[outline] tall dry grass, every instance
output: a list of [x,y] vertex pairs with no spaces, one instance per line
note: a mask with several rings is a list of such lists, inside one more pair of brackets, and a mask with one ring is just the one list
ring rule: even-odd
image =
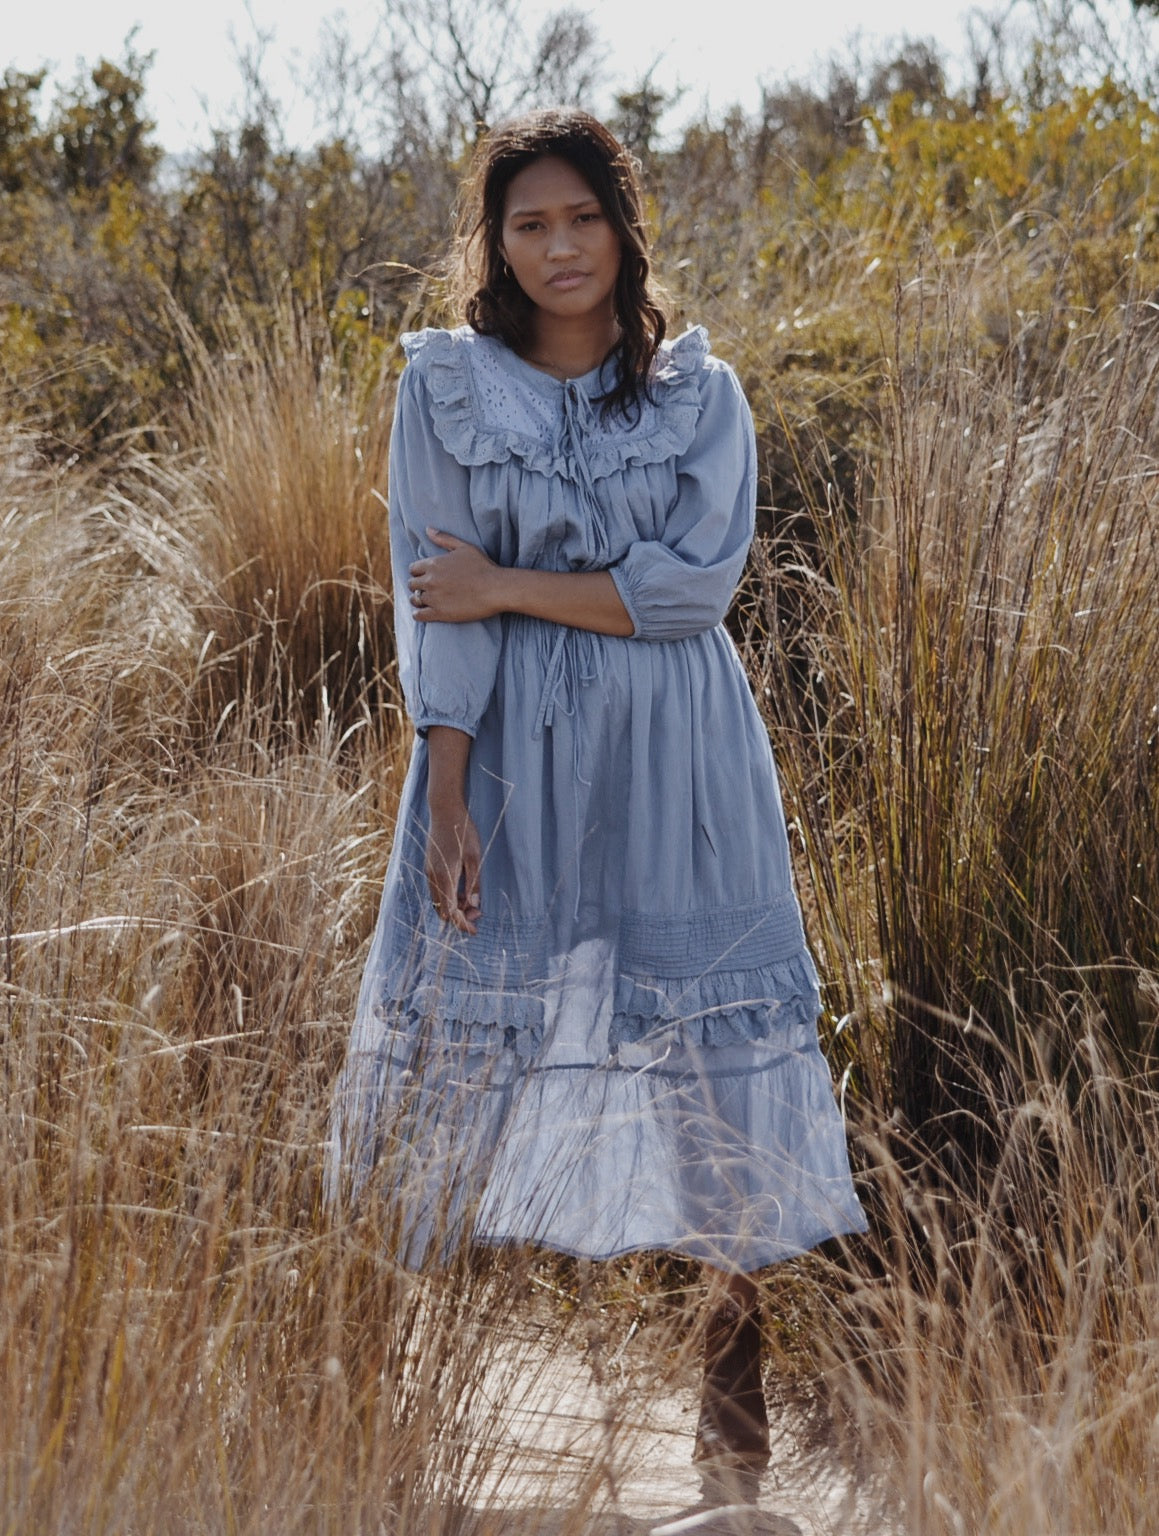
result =
[[[382,1208],[335,1223],[322,1210],[321,1178],[331,1082],[342,1057],[409,744],[396,709],[326,710],[287,710],[280,678],[239,677],[230,652],[215,660],[206,641],[207,595],[220,591],[222,534],[203,500],[207,468],[184,457],[123,463],[114,482],[98,468],[51,469],[28,440],[6,433],[0,455],[0,784],[0,1015],[4,1157],[0,1186],[0,1510],[4,1529],[25,1532],[449,1532],[517,1529],[507,1515],[484,1517],[528,1471],[508,1421],[573,1346],[538,1303],[532,1265],[463,1251],[438,1275],[410,1275],[391,1260],[390,1215]],[[577,1530],[610,1491],[620,1378],[608,1382],[606,1453],[553,1479],[559,1531]],[[281,381],[262,377],[249,421],[255,434],[276,410]],[[577,1301],[569,1315],[598,1343],[600,1308]],[[272,445],[233,440],[230,452],[252,463]],[[298,557],[273,537],[263,551],[271,567]],[[357,657],[358,618],[333,643]],[[232,699],[206,725],[206,696]],[[351,513],[345,493],[328,506],[334,520]],[[249,610],[259,639],[267,615]]]
[[[1005,1089],[989,1106],[1003,1126],[988,1179],[931,1177],[920,1168],[920,1151],[888,1123],[864,1134],[863,1150],[874,1166],[876,1224],[855,1265],[814,1277],[829,1305],[819,1351],[835,1415],[864,1464],[887,1483],[905,1530],[925,1536],[1140,1533],[1154,1529],[1154,1491],[1159,1468],[1159,1257],[1153,1222],[1159,1191],[1159,1101],[1154,1090],[1122,1071],[1097,1020],[1090,1017],[1074,1043],[1075,1062],[1038,1060],[1015,1103]],[[990,1089],[974,1059],[960,1062],[960,1077],[980,1103]],[[1059,998],[1058,1013],[1074,1026],[1073,1006]],[[1061,1080],[1069,1066],[1082,1087]],[[1018,1064],[1023,1072],[1032,1053],[1025,1048]]]
[[[1150,305],[1131,305],[1116,324],[1077,334],[1047,371],[1028,381],[1012,360],[986,362],[969,329],[979,286],[992,276],[984,266],[920,280],[899,298],[898,347],[887,367],[883,453],[856,506],[807,507],[809,537],[760,550],[751,660],[769,699],[815,869],[829,972],[840,984],[844,1011],[869,1019],[880,1002],[883,976],[894,989],[889,1036],[893,1097],[912,1126],[969,1112],[968,1085],[939,1079],[936,1041],[962,1041],[956,1020],[977,1018],[1017,1062],[1023,1049],[1066,1059],[1092,1008],[1127,1065],[1147,1064],[1155,1049],[1154,973],[1159,962],[1159,704],[1155,691],[1159,646],[1153,606],[1159,567],[1156,438],[1159,354]],[[1073,1028],[1057,1015],[1060,997],[1075,1010]]]
[[[291,314],[277,336],[247,337],[219,364],[202,355],[185,450],[103,467],[48,467],[15,431],[0,434],[0,1006],[5,1161],[0,1183],[0,1498],[6,1529],[45,1532],[543,1531],[520,1488],[531,1462],[507,1426],[564,1359],[604,1360],[631,1333],[654,1382],[683,1380],[691,1332],[678,1307],[648,1312],[636,1283],[575,1284],[519,1255],[459,1254],[445,1273],[417,1278],[391,1262],[388,1211],[328,1222],[319,1196],[328,1107],[373,917],[408,743],[390,687],[384,550],[368,510],[381,489],[389,371],[346,381]],[[1035,376],[980,349],[972,316],[994,296],[995,270],[983,263],[926,274],[901,294],[878,456],[866,457],[857,507],[799,502],[811,537],[762,549],[748,596],[749,670],[770,715],[831,1012],[825,1033],[852,1118],[872,1237],[770,1275],[777,1336],[814,1364],[852,1461],[913,1533],[1148,1531],[1157,1467],[1154,1046],[1157,935],[1154,349],[1145,305],[1071,345]],[[630,1375],[602,1372],[606,1438],[538,1483],[558,1536],[587,1529],[611,1506],[639,1407]],[[802,446],[805,486],[823,484],[824,441]]]
[[308,725],[330,714],[346,723],[369,719],[392,699],[386,677],[394,656],[389,601],[389,547],[384,495],[395,376],[382,341],[368,329],[347,329],[338,339],[322,304],[303,305],[287,291],[260,325],[236,308],[226,313],[213,351],[179,313],[174,317],[191,373],[184,430],[197,454],[186,470],[184,514],[198,524],[202,565],[209,583],[202,600],[201,622],[212,634],[208,653],[218,662],[203,678],[211,716],[244,695]]
[[879,461],[867,468],[857,506],[803,504],[804,523],[760,551],[750,613],[750,662],[773,716],[774,737],[807,861],[812,915],[829,982],[831,1048],[856,1114],[873,1235],[820,1289],[833,1304],[824,1337],[836,1395],[873,1463],[884,1464],[911,1532],[1139,1532],[1151,1529],[1159,1434],[1156,1217],[1159,1120],[1154,1070],[1159,979],[1159,664],[1156,422],[1159,355],[1150,305],[1127,305],[1110,323],[1075,330],[1059,357],[1034,373],[981,352],[973,319],[996,277],[986,256],[919,276],[898,294]]

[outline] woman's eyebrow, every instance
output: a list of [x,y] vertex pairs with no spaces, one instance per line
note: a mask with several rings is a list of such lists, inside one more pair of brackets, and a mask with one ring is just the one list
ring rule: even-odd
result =
[[[506,217],[513,218],[541,215],[547,210],[540,208],[519,207],[508,211]],[[573,211],[593,205],[599,205],[599,200],[595,196],[561,205],[565,211]]]

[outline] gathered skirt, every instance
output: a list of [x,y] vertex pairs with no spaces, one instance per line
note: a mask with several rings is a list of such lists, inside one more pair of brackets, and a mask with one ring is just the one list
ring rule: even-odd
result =
[[507,627],[496,693],[472,748],[467,796],[483,842],[482,915],[477,936],[462,936],[435,918],[425,883],[427,744],[416,740],[345,1066],[335,1091],[326,1176],[331,1201],[374,1198],[389,1202],[398,1260],[414,1267],[440,1259],[459,1241],[538,1243],[566,1253],[602,1259],[636,1249],[666,1249],[730,1270],[750,1271],[866,1225],[850,1177],[842,1119],[815,1028],[821,1002],[790,873],[787,836],[770,747],[733,645],[721,628],[675,643],[650,646],[514,618]]

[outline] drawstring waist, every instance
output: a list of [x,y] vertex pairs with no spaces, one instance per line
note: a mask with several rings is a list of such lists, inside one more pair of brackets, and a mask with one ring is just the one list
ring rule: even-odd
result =
[[[532,732],[534,741],[542,738],[544,731],[552,729],[558,713],[573,718],[578,714],[582,690],[590,686],[600,675],[601,637],[590,631],[544,623],[540,627],[540,646],[551,636]],[[588,395],[573,382],[563,389],[563,416],[557,447],[587,513],[585,525],[587,548],[571,569],[604,570],[610,563],[610,544],[604,511],[600,506],[584,447],[585,436],[595,422]],[[585,773],[583,731],[573,730],[573,784],[576,846],[575,919],[579,918],[581,882],[578,875],[585,834],[581,821],[583,802],[581,787],[591,788],[591,776]]]
[[[584,447],[585,435],[595,423],[591,403],[585,391],[572,380],[563,389],[563,411],[558,447],[588,515],[585,530],[588,535],[588,547],[582,559],[573,563],[572,569],[605,569],[610,562],[610,547],[604,511],[600,506]],[[533,739],[540,739],[544,730],[552,727],[557,709],[571,717],[577,712],[580,690],[595,680],[599,671],[598,640],[593,632],[560,626],[554,637],[533,728]],[[580,776],[577,738],[577,777],[584,783],[588,782]]]
[[571,718],[578,710],[580,690],[595,681],[599,674],[598,639],[592,632],[558,625],[548,659],[536,711],[532,737],[539,741],[544,730],[552,727],[557,710]]

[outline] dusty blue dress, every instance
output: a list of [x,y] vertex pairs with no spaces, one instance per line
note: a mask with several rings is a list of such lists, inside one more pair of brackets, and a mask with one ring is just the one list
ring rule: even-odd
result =
[[[372,1185],[395,1209],[397,1253],[408,1264],[436,1257],[469,1226],[481,1241],[530,1241],[597,1258],[646,1247],[676,1251],[729,1268],[751,1270],[865,1225],[850,1179],[841,1119],[816,1035],[818,989],[793,888],[786,831],[771,749],[734,646],[722,625],[753,534],[757,465],[751,416],[735,376],[695,328],[663,348],[638,419],[604,418],[596,401],[609,382],[601,370],[563,384],[468,328],[408,335],[392,445],[389,495],[400,679],[417,734],[346,1065],[336,1091],[327,1178],[332,1198]],[[609,637],[511,614],[465,625],[415,623],[405,582],[413,559],[433,553],[428,525],[479,544],[500,564],[566,571],[609,569],[635,628],[632,638]],[[428,726],[448,724],[472,735],[467,798],[484,846],[478,935],[462,936],[435,917],[424,877]]]

